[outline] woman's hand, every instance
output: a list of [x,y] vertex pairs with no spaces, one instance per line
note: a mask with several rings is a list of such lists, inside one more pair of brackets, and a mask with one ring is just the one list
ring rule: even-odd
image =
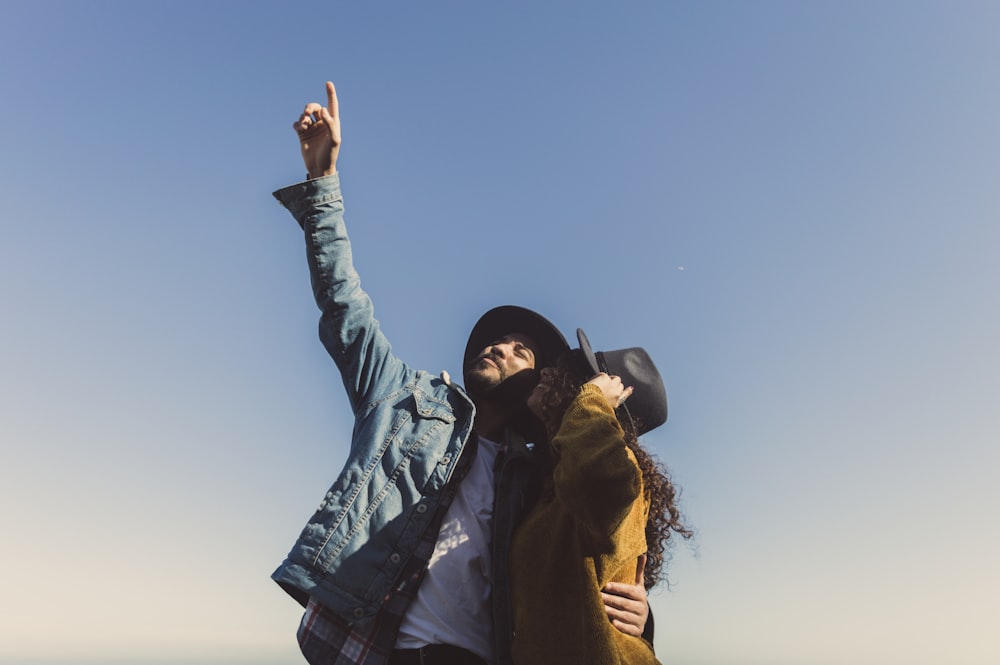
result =
[[341,139],[341,131],[338,102],[334,85],[329,80],[326,84],[328,100],[327,108],[315,102],[306,105],[303,113],[293,125],[299,137],[301,151],[309,179],[335,174]]
[[616,409],[633,393],[633,386],[625,387],[619,376],[611,376],[602,372],[591,378],[587,383],[595,385],[602,391],[603,395],[612,409]]

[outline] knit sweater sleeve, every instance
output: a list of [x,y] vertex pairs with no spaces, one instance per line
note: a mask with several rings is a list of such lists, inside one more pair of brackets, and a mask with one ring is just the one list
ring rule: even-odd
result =
[[642,491],[641,473],[633,456],[626,446],[623,431],[612,409],[597,386],[585,384],[564,415],[562,423],[552,443],[558,458],[553,474],[554,489],[556,496],[584,529],[599,537],[609,537],[630,512],[631,507]]

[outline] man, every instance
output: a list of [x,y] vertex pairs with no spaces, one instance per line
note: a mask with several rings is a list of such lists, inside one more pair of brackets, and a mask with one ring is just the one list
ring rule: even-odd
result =
[[[511,629],[506,584],[506,554],[517,520],[532,501],[534,488],[531,452],[521,435],[532,427],[524,397],[537,380],[537,369],[550,364],[568,345],[560,332],[538,313],[514,306],[498,307],[486,313],[472,329],[463,363],[467,393],[444,373],[439,377],[411,368],[392,354],[353,266],[336,169],[341,139],[338,105],[334,86],[327,82],[328,107],[311,102],[295,124],[309,180],[274,193],[303,227],[314,294],[321,312],[320,337],[340,371],[356,420],[347,462],[286,559],[272,577],[307,609],[298,632],[301,649],[310,663],[375,663],[431,665],[508,664]],[[642,585],[609,590],[608,615],[620,629],[639,634],[647,612]]]

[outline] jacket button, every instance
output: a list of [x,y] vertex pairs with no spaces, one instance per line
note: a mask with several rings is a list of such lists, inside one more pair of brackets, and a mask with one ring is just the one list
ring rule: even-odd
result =
[[400,555],[397,553],[393,553],[390,557],[390,561],[395,564],[400,562]]
[[427,510],[427,506],[428,505],[420,503],[422,504],[418,504],[416,508],[416,512],[421,513],[421,514],[426,512]]
[[446,456],[441,459],[441,464],[442,464],[446,465],[450,463],[451,459],[451,457],[446,455]]
[[354,616],[357,618],[361,618],[364,616],[364,612],[363,608],[355,608],[353,612]]

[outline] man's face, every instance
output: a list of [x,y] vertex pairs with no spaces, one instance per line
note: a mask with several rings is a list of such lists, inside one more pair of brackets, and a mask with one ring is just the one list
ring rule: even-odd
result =
[[469,364],[465,371],[467,387],[470,393],[484,395],[496,388],[509,378],[525,370],[534,370],[539,347],[529,336],[519,333],[513,333],[504,336],[486,346]]

